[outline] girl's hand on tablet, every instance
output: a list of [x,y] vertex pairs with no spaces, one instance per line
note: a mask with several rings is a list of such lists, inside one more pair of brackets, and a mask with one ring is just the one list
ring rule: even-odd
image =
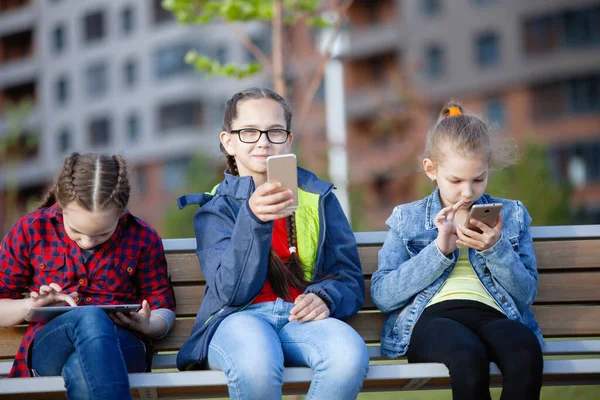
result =
[[134,330],[148,335],[150,330],[150,318],[151,310],[148,303],[145,299],[142,303],[142,307],[139,311],[126,313],[118,312],[109,314],[110,319],[119,327]]
[[62,289],[57,283],[51,283],[48,285],[44,285],[40,286],[39,292],[31,291],[30,294],[31,307],[53,306],[64,305],[66,304],[74,307],[78,306],[75,300],[78,296],[78,292],[64,293],[63,294]]

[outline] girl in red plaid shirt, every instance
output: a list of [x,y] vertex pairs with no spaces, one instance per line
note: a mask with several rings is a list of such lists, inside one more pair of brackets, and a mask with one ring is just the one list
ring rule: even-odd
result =
[[[23,323],[32,307],[69,304],[74,309],[47,322],[30,323],[11,370],[11,377],[63,375],[68,399],[131,399],[127,372],[142,372],[148,369],[146,350],[150,339],[165,336],[173,324],[175,304],[174,293],[168,277],[166,261],[160,237],[150,226],[127,211],[130,189],[125,161],[119,156],[74,153],[65,160],[61,173],[38,210],[22,218],[5,237],[0,248],[0,326],[5,327]],[[96,307],[83,307],[89,305],[141,303],[140,312],[108,314]]]

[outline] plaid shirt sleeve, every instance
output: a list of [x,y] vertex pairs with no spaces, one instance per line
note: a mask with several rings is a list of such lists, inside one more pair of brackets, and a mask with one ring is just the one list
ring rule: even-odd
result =
[[4,238],[0,246],[0,298],[18,299],[23,298],[23,292],[26,291],[31,273],[30,265],[28,257],[28,252],[27,223],[26,219],[21,219],[9,232]]
[[167,308],[174,311],[176,306],[174,293],[167,270],[167,263],[161,238],[156,231],[145,224],[144,231],[139,237],[144,243],[144,248],[143,255],[140,259],[137,268],[137,280],[139,293],[142,300],[147,300],[151,309]]

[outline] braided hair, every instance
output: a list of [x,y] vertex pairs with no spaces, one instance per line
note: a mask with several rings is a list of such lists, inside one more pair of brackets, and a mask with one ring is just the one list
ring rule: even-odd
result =
[[65,159],[62,169],[54,183],[47,189],[39,208],[49,207],[57,202],[63,207],[74,201],[84,209],[88,211],[94,211],[104,209],[108,207],[115,207],[120,214],[126,210],[129,199],[130,187],[125,160],[119,155],[110,156],[93,153],[81,154],[74,152]]
[[[271,247],[269,258],[267,277],[273,289],[274,293],[286,301],[290,301],[291,297],[289,291],[290,286],[298,289],[302,291],[311,283],[305,279],[304,273],[305,269],[298,255],[297,251],[291,251],[291,256],[287,266],[283,262]],[[227,102],[225,110],[223,126],[223,131],[230,132],[233,122],[237,116],[237,108],[239,102],[251,99],[270,99],[276,101],[283,109],[286,122],[286,129],[291,129],[292,112],[288,104],[285,99],[275,92],[269,89],[254,88],[250,88],[237,93]],[[298,249],[294,213],[286,219],[288,239],[288,244],[289,248]],[[239,176],[237,164],[234,156],[229,155],[221,143],[220,148],[222,152],[226,157],[227,173],[235,176]]]

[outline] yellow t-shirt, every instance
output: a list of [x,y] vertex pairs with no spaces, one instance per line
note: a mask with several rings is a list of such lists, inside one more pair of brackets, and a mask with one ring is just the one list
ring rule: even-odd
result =
[[468,258],[468,248],[460,248],[460,254],[456,265],[446,281],[441,288],[428,303],[426,307],[448,300],[467,300],[476,301],[487,305],[503,313],[504,312],[480,281],[473,268]]

